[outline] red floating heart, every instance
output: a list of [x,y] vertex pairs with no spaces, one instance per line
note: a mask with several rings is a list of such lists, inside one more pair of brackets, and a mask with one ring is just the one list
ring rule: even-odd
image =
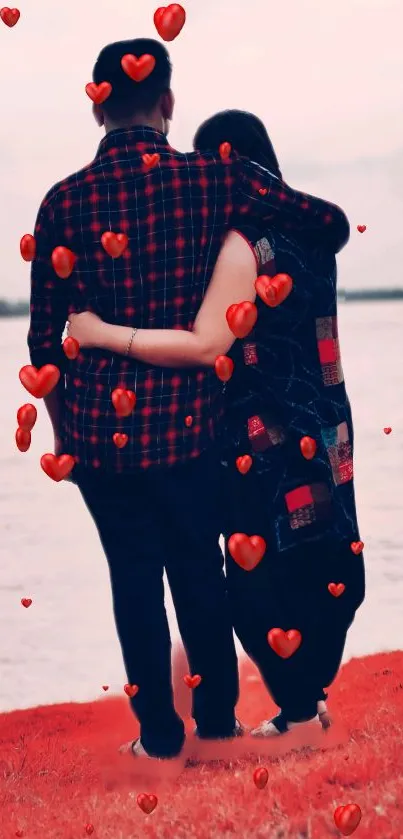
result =
[[244,455],[236,458],[236,466],[239,472],[243,475],[248,473],[252,465],[252,457],[249,455]]
[[185,426],[189,428],[192,426],[193,422],[193,417],[190,415],[188,415],[185,419]]
[[182,678],[187,686],[192,689],[197,688],[200,684],[202,680],[201,676],[197,674],[192,676],[189,673]]
[[105,692],[108,691],[109,687],[109,685],[102,685],[102,688]]
[[228,549],[230,554],[236,563],[245,571],[251,571],[261,562],[266,550],[266,542],[262,537],[254,535],[250,537],[243,533],[236,533],[231,535],[228,541]]
[[185,10],[178,4],[171,4],[166,7],[159,7],[154,14],[154,23],[160,37],[167,41],[172,41],[178,36],[184,25],[186,18]]
[[7,26],[12,27],[17,23],[20,17],[20,11],[15,8],[10,9],[9,7],[5,7],[0,10],[0,16],[3,21]]
[[366,225],[358,225],[357,228],[358,232],[362,233],[366,231]]
[[223,382],[228,382],[233,374],[234,367],[234,363],[230,357],[223,355],[221,355],[216,358],[215,363],[215,371],[218,378]]
[[29,450],[31,443],[31,432],[26,430],[22,428],[18,428],[15,436],[17,448],[18,448],[20,452],[26,452]]
[[85,826],[85,830],[88,835],[91,835],[94,831],[94,827],[92,824],[88,824]]
[[97,105],[101,105],[110,95],[112,91],[112,85],[108,82],[102,82],[98,85],[93,82],[86,84],[85,91],[89,98]]
[[35,257],[36,253],[36,241],[34,237],[30,234],[25,234],[20,241],[20,252],[22,257],[24,261],[29,262],[33,261]]
[[317,446],[316,442],[312,437],[306,436],[300,439],[300,446],[301,452],[304,458],[308,460],[312,460],[316,454]]
[[135,393],[124,388],[117,388],[112,392],[111,399],[118,417],[126,417],[130,415],[135,407],[136,401],[136,397]]
[[15,834],[16,837],[18,837],[18,839],[22,839],[20,838],[24,836],[23,830],[17,830]]
[[146,53],[138,58],[131,54],[125,54],[121,60],[121,66],[125,73],[135,82],[140,82],[146,79],[150,75],[154,68],[156,63],[155,57]]
[[245,338],[250,333],[254,327],[256,322],[258,313],[256,305],[248,301],[237,304],[232,304],[228,309],[226,313],[226,317],[229,328],[236,338],[241,339]]
[[224,142],[220,144],[219,149],[219,153],[222,160],[227,160],[229,157],[231,153],[231,144],[228,142]]
[[267,784],[269,776],[268,770],[263,767],[258,767],[253,774],[253,779],[255,784],[258,789],[263,789]]
[[17,421],[19,428],[25,431],[32,431],[37,419],[37,410],[35,406],[29,403],[27,403],[20,407],[17,413]]
[[71,472],[75,464],[75,459],[72,455],[64,454],[57,456],[51,453],[46,453],[41,457],[40,464],[43,470],[50,478],[56,482],[59,482],[66,478]]
[[126,234],[120,233],[116,234],[110,231],[104,232],[101,237],[101,242],[106,252],[113,258],[119,258],[128,246],[128,238]]
[[63,342],[62,347],[64,352],[66,356],[69,360],[73,360],[77,358],[80,351],[80,347],[78,341],[69,335]]
[[76,259],[75,254],[69,249],[63,246],[58,246],[53,251],[51,257],[51,261],[55,272],[59,278],[64,279],[69,278],[73,271]]
[[158,803],[158,799],[156,795],[150,794],[142,793],[137,796],[137,803],[140,808],[143,812],[147,814],[151,814],[154,810]]
[[341,583],[335,584],[337,583],[332,582],[328,584],[328,588],[329,592],[336,598],[342,595],[345,590],[345,584]]
[[355,541],[357,542],[352,542],[350,546],[352,551],[355,555],[358,555],[363,551],[364,547],[364,543],[361,541]]
[[118,449],[121,449],[125,447],[128,441],[128,435],[123,433],[116,432],[113,436],[113,441],[115,445]]
[[279,628],[274,628],[267,633],[268,643],[277,655],[284,659],[288,659],[290,657],[297,651],[300,646],[302,639],[301,633],[297,630],[293,629],[286,632]]
[[383,430],[386,435],[388,435],[392,432],[392,428],[390,427],[385,427]]
[[268,189],[266,188],[259,188],[258,192],[259,190],[260,195],[264,196],[265,195],[268,193]]
[[19,376],[21,383],[30,394],[37,398],[42,398],[46,396],[52,391],[59,381],[60,377],[60,372],[58,368],[51,364],[47,364],[39,369],[31,365],[24,366],[19,372]]
[[266,305],[274,308],[281,304],[289,295],[292,291],[293,283],[292,278],[286,274],[278,274],[271,278],[265,275],[261,275],[255,282],[256,292]]
[[362,815],[360,807],[356,804],[349,804],[337,807],[334,813],[334,820],[337,827],[343,835],[348,836],[354,832],[360,823]]
[[22,600],[21,598],[21,603],[25,608],[29,608],[32,603],[33,602],[31,598],[23,598]]
[[143,162],[147,168],[147,169],[151,169],[155,167],[159,163],[160,159],[160,155],[158,153],[155,153],[151,154],[144,154],[142,157]]
[[127,684],[124,687],[124,692],[131,698],[132,698],[138,694],[139,688],[137,685],[133,685]]

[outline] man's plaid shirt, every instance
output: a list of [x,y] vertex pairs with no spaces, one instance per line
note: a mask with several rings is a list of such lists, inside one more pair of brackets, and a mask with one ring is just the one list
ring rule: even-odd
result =
[[[177,464],[196,456],[211,445],[222,413],[222,386],[213,369],[177,370],[152,367],[103,350],[83,349],[75,361],[67,361],[61,346],[61,336],[69,313],[90,309],[110,323],[147,328],[191,329],[209,283],[223,239],[234,217],[263,218],[280,230],[304,230],[308,237],[324,230],[336,249],[344,243],[346,232],[345,216],[339,208],[295,191],[256,164],[243,160],[233,154],[225,162],[215,153],[182,154],[171,148],[164,134],[147,127],[113,130],[101,141],[94,162],[53,187],[42,202],[35,227],[36,257],[32,264],[31,287],[31,320],[28,341],[32,365],[39,367],[49,362],[57,365],[65,377],[64,451],[76,457],[77,467],[127,473],[134,469]],[[56,246],[66,246],[77,256],[73,272],[67,280],[60,279],[53,270],[50,256]],[[137,399],[133,413],[128,418],[118,419],[111,400],[112,390],[122,386],[135,392]],[[111,259],[100,242],[105,231],[127,234],[130,243],[120,258]],[[112,439],[115,432],[127,433],[129,440],[124,449],[117,449]],[[160,154],[159,163],[148,170],[141,157],[145,154]],[[190,415],[192,424],[184,422]]]

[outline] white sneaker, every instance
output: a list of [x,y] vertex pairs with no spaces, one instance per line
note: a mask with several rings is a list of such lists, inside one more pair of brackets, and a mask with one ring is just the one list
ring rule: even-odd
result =
[[140,738],[126,743],[119,747],[119,752],[122,754],[132,753],[135,757],[144,757],[151,758],[142,746]]
[[258,737],[267,738],[276,737],[286,733],[291,730],[308,722],[320,723],[319,714],[309,720],[301,722],[296,722],[286,721],[281,713],[278,716],[269,720],[262,721],[262,723],[250,732],[252,737]]

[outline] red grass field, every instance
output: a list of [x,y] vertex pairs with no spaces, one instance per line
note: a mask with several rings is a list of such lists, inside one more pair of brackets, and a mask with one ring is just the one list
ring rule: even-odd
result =
[[[215,743],[212,756],[221,758],[221,763],[184,769],[184,760],[160,764],[118,755],[117,746],[137,733],[126,698],[106,698],[87,704],[66,704],[1,714],[0,795],[0,839],[18,836],[28,839],[79,839],[92,834],[93,839],[234,839],[320,839],[341,836],[334,823],[333,812],[339,804],[357,803],[362,811],[362,820],[354,835],[358,839],[403,839],[403,652],[396,652],[352,660],[341,671],[331,691],[330,710],[336,722],[331,735],[309,731],[304,738],[312,747],[289,753],[290,746],[296,745],[290,733],[274,746],[244,739],[218,749]],[[252,725],[272,713],[272,707],[252,665],[245,663],[242,674],[242,695],[238,713],[245,724]],[[152,815],[145,815],[135,802],[139,792],[155,793],[159,802]],[[259,765],[268,767],[268,785],[261,791],[253,783],[253,770]],[[178,695],[178,706],[184,713],[191,693],[183,686]],[[189,737],[188,750],[195,749],[193,737]]]

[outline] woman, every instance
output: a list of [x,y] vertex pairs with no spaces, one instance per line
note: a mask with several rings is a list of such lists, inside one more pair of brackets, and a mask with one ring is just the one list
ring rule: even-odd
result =
[[[170,367],[215,365],[217,357],[230,353],[235,369],[226,387],[227,411],[222,443],[226,517],[223,529],[226,541],[226,567],[234,628],[245,650],[255,662],[281,713],[251,732],[258,736],[275,736],[322,713],[322,725],[327,721],[324,689],[333,681],[341,661],[348,629],[365,594],[364,567],[356,517],[352,465],[353,436],[352,419],[341,367],[338,339],[335,253],[319,240],[289,239],[284,232],[256,229],[244,217],[234,224],[223,244],[214,273],[192,331],[132,329],[103,323],[94,313],[72,315],[69,334],[84,347],[103,347],[113,352],[124,353],[147,364]],[[206,153],[227,141],[234,150],[282,178],[278,162],[264,126],[255,116],[239,111],[225,111],[206,121],[195,135],[195,148]],[[231,304],[256,301],[257,322],[245,338],[236,342],[231,327]],[[284,299],[276,306],[278,292]],[[297,629],[290,637],[283,633]]]

